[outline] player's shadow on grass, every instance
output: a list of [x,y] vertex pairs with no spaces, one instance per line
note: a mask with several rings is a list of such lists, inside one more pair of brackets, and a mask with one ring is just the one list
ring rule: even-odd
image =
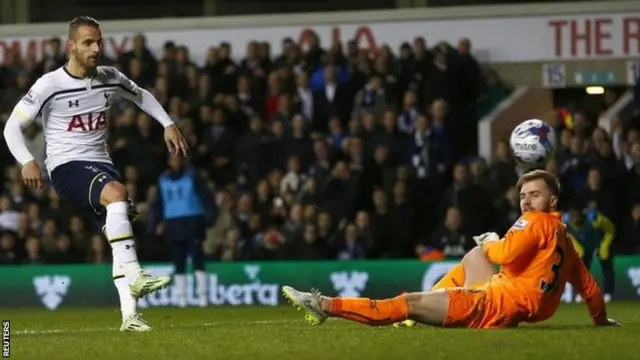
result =
[[577,330],[592,329],[597,327],[590,324],[543,324],[539,325],[527,325],[519,326],[516,330],[523,330],[527,331],[534,330],[546,330],[544,331],[553,330]]

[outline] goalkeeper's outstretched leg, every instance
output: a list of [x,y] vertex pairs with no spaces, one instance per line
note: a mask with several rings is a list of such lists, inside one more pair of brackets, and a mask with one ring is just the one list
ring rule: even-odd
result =
[[285,285],[283,289],[284,296],[298,308],[304,310],[307,321],[312,325],[320,325],[330,317],[337,317],[373,326],[383,326],[410,319],[414,320],[422,324],[437,326],[444,326],[449,308],[449,295],[447,291],[443,290],[428,292],[403,294],[394,298],[381,300],[374,300],[366,298],[333,298],[322,296],[318,291],[302,292]]
[[456,300],[454,312],[463,312],[453,317],[464,317],[469,316],[484,298],[484,290],[473,290],[487,283],[495,273],[495,267],[487,259],[480,247],[476,247],[467,253],[460,263],[453,268],[428,292],[406,293],[390,299],[376,300],[365,298],[331,298],[323,296],[318,291],[302,292],[287,286],[283,287],[283,295],[298,308],[305,310],[305,318],[313,325],[320,325],[329,317],[338,317],[375,326],[406,323],[409,327],[416,322],[428,325],[439,326],[448,326],[456,320],[447,318],[450,304],[450,297],[454,296]]
[[285,297],[298,308],[305,312],[305,317],[311,325],[320,325],[330,317],[335,317],[353,321],[372,326],[384,326],[408,320],[412,320],[425,325],[448,328],[504,328],[517,326],[523,315],[519,306],[514,301],[509,293],[490,285],[482,288],[470,289],[459,287],[448,289],[442,289],[425,292],[403,294],[393,298],[378,300],[363,298],[333,298],[322,296],[318,291],[302,292],[287,286],[282,289]]

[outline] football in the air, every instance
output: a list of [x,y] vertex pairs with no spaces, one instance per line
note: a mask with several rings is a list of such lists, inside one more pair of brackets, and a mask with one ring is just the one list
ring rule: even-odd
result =
[[543,168],[554,155],[556,144],[556,137],[554,129],[544,121],[537,119],[530,119],[521,123],[511,132],[510,139],[510,147],[516,162],[522,167],[529,169],[536,168]]

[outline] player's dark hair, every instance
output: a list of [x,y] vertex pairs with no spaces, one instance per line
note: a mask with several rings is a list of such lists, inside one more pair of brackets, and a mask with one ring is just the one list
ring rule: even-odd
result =
[[82,26],[86,26],[93,27],[100,30],[100,25],[98,21],[91,17],[87,16],[78,16],[72,20],[69,24],[68,31],[68,39],[72,40],[73,39],[78,28]]
[[560,185],[559,180],[555,176],[548,172],[544,170],[537,169],[526,173],[520,177],[517,183],[517,188],[519,192],[525,183],[537,180],[542,180],[549,189],[553,196],[558,196],[560,192]]

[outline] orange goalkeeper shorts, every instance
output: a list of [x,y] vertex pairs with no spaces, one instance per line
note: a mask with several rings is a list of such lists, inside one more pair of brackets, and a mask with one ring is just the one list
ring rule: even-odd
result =
[[467,289],[463,288],[456,288],[446,289],[449,297],[448,312],[442,327],[458,327],[478,329],[505,328],[517,326],[521,313],[517,310],[518,306],[508,297],[502,289],[494,289],[490,285],[486,286]]

